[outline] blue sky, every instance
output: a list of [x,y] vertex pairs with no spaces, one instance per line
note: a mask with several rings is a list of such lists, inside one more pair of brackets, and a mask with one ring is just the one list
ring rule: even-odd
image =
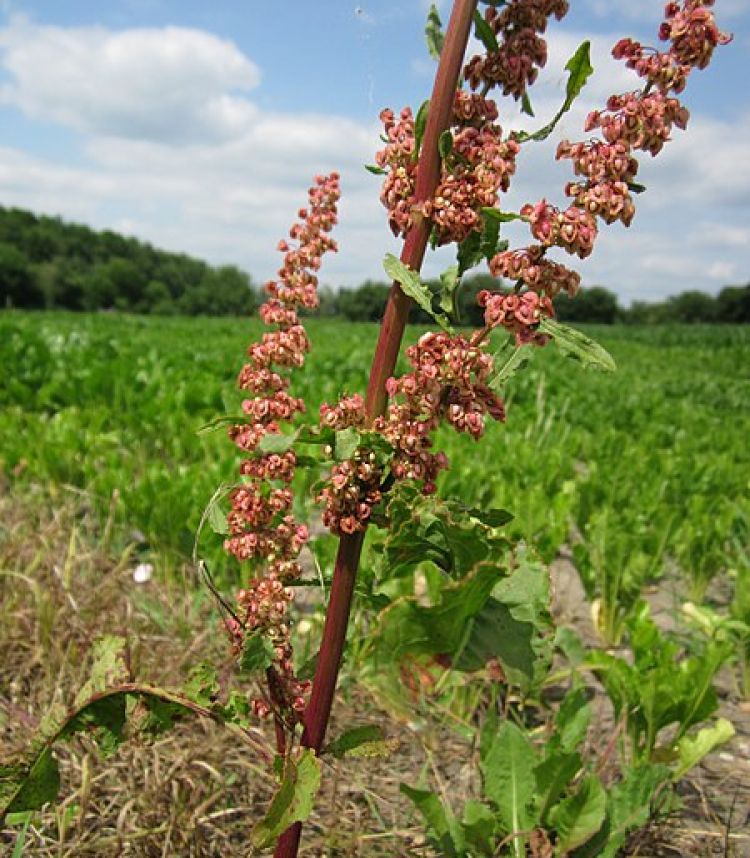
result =
[[[423,30],[428,3],[423,0],[365,2],[290,2],[280,14],[278,3],[180,0],[111,0],[109,4],[63,0],[0,0],[0,202],[126,232],[159,246],[246,268],[259,283],[273,275],[280,262],[274,246],[290,225],[314,172],[340,169],[344,196],[337,235],[342,252],[326,266],[321,279],[338,287],[382,276],[381,257],[396,248],[377,199],[379,180],[362,170],[379,145],[377,113],[386,106],[418,105],[429,93],[434,66],[424,47]],[[750,0],[716,0],[716,13],[723,28],[736,34],[732,44],[718,51],[709,69],[693,74],[683,100],[692,112],[688,133],[679,133],[656,160],[644,155],[639,178],[648,186],[631,229],[605,227],[593,257],[577,265],[585,284],[599,283],[617,291],[623,301],[657,299],[692,287],[715,292],[724,285],[750,281]],[[655,0],[572,0],[570,16],[550,27],[550,60],[533,99],[540,125],[562,100],[565,62],[584,38],[590,38],[596,76],[553,140],[523,151],[513,187],[502,205],[509,210],[544,196],[561,205],[570,165],[554,163],[553,152],[559,138],[582,139],[582,118],[610,94],[636,88],[637,78],[607,57],[611,45],[624,34],[653,44],[663,5]],[[503,102],[500,122],[507,128],[536,127]],[[429,275],[451,262],[444,252],[426,263]],[[529,241],[522,226],[509,234],[519,245]]]

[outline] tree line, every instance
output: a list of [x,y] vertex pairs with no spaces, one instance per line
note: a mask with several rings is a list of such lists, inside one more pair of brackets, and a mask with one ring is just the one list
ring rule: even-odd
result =
[[[114,309],[140,313],[199,315],[239,315],[252,313],[263,299],[249,275],[233,265],[214,267],[191,256],[159,250],[147,243],[108,230],[100,231],[20,209],[0,207],[0,306],[31,308],[56,308],[85,311]],[[578,322],[651,324],[672,323],[750,323],[750,286],[727,286],[714,297],[701,291],[687,291],[658,303],[638,302],[624,309],[613,292],[597,286],[581,290],[575,301],[562,296],[555,300],[556,313],[562,321]],[[381,318],[390,284],[368,280],[355,288],[321,287],[319,315],[341,316],[351,321],[377,321]],[[486,273],[467,277],[457,298],[460,321],[472,326],[482,325],[482,312],[476,303],[476,294],[483,289],[497,289],[498,282]],[[415,307],[410,321],[428,324],[431,318]]]

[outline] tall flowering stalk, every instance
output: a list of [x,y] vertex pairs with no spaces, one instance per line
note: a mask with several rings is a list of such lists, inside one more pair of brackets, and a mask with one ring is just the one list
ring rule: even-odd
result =
[[298,212],[300,220],[289,231],[293,246],[283,239],[277,247],[285,256],[277,279],[265,285],[269,297],[258,312],[265,323],[274,328],[248,349],[249,361],[239,374],[239,388],[254,395],[242,403],[249,422],[231,427],[230,437],[246,457],[239,467],[245,482],[230,493],[231,509],[227,519],[230,532],[224,548],[242,561],[251,561],[254,575],[237,595],[237,618],[229,622],[235,650],[240,652],[248,635],[261,635],[273,645],[273,661],[267,668],[268,696],[253,700],[254,713],[263,718],[273,710],[277,724],[277,742],[280,752],[284,751],[286,730],[297,722],[305,708],[309,683],[295,678],[287,613],[294,591],[287,585],[302,575],[298,556],[308,537],[308,529],[291,515],[293,494],[289,486],[295,473],[296,455],[290,450],[282,453],[262,452],[263,438],[280,432],[280,421],[288,421],[305,409],[303,401],[287,392],[291,381],[285,371],[302,366],[310,343],[297,315],[299,307],[314,309],[318,305],[316,273],[324,253],[338,249],[329,234],[336,223],[339,194],[339,175],[319,176],[309,192],[309,207]]
[[[238,620],[230,626],[236,651],[260,634],[272,644],[273,658],[267,669],[268,693],[253,702],[257,715],[275,714],[279,752],[287,751],[297,725],[302,724],[301,747],[321,751],[338,675],[363,537],[375,509],[394,482],[414,481],[425,495],[436,491],[438,473],[450,465],[444,453],[433,449],[435,431],[442,422],[479,440],[487,418],[505,420],[505,408],[493,379],[498,371],[488,345],[491,330],[504,328],[517,348],[531,344],[543,347],[556,334],[552,299],[562,291],[575,296],[581,275],[547,255],[554,248],[583,260],[592,253],[601,224],[633,222],[639,150],[657,156],[676,128],[685,128],[689,114],[677,98],[693,68],[705,68],[715,47],[730,40],[716,27],[709,0],[668,2],[659,35],[670,47],[662,53],[625,38],[612,51],[645,81],[641,90],[611,97],[603,110],[589,113],[584,130],[601,132],[601,139],[559,143],[556,158],[571,160],[576,179],[564,188],[572,203],[561,209],[543,199],[503,213],[499,198],[510,186],[522,146],[544,138],[575,98],[589,73],[587,47],[561,112],[545,132],[504,131],[492,90],[527,104],[528,90],[548,58],[544,35],[550,18],[560,19],[568,12],[568,0],[510,0],[489,6],[475,24],[487,51],[463,61],[477,0],[455,0],[423,130],[411,109],[381,111],[385,144],[375,161],[385,175],[381,196],[392,232],[405,239],[398,272],[388,299],[365,398],[355,394],[320,408],[320,428],[331,431],[353,430],[361,442],[347,459],[335,462],[316,500],[323,505],[323,522],[341,538],[312,691],[294,676],[287,613],[293,592],[289,585],[301,575],[298,554],[308,537],[306,526],[293,521],[290,484],[297,460],[294,452],[265,453],[263,440],[304,409],[304,404],[288,392],[289,380],[281,371],[301,366],[309,344],[296,309],[316,306],[316,272],[323,254],[336,246],[328,234],[336,221],[338,176],[320,177],[289,236],[298,244],[279,243],[285,261],[260,316],[275,329],[249,348],[250,361],[240,374],[240,386],[254,395],[243,404],[248,421],[231,429],[232,439],[248,456],[240,468],[246,482],[231,494],[229,552],[252,564],[253,576],[238,596]],[[406,352],[412,370],[398,378],[393,374],[411,301],[405,290],[419,272],[428,245],[459,244],[458,277],[484,257],[499,287],[479,294],[485,325],[467,336],[447,329],[426,334]],[[497,223],[512,219],[526,221],[535,242],[512,250],[498,240]],[[297,822],[277,841],[276,858],[296,856],[301,830]],[[366,438],[379,435],[379,455]]]

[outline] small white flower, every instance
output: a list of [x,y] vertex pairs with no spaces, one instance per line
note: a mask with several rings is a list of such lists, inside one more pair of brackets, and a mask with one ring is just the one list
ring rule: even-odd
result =
[[140,584],[146,583],[151,579],[153,572],[153,565],[149,563],[139,563],[133,571],[133,579],[135,583]]

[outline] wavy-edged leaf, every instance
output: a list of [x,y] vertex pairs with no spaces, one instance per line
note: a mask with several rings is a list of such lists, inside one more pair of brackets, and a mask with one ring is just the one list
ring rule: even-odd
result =
[[602,346],[581,332],[549,318],[542,318],[539,325],[539,331],[552,337],[557,347],[564,356],[580,362],[583,366],[611,372],[617,369],[614,359]]
[[683,736],[677,744],[677,766],[673,773],[674,780],[679,780],[692,768],[700,762],[704,757],[718,746],[727,742],[735,735],[735,730],[731,722],[724,718],[719,718],[711,726],[700,729],[693,737]]
[[605,817],[606,797],[604,789],[598,777],[588,774],[581,782],[576,792],[556,805],[550,813],[550,821],[557,833],[555,856],[563,856],[592,838],[601,827]]
[[422,281],[418,273],[412,270],[391,253],[385,256],[383,266],[386,273],[392,280],[398,282],[403,292],[411,298],[445,330],[452,333],[452,328],[449,321],[444,313],[434,311],[432,304],[432,293],[428,286]]
[[398,740],[390,740],[386,738],[382,728],[376,725],[364,725],[348,729],[323,749],[322,754],[332,754],[339,759],[347,757],[381,757],[388,756],[398,744]]
[[254,847],[261,849],[271,846],[290,825],[307,819],[312,809],[314,799],[320,787],[321,773],[321,764],[313,751],[302,747],[296,759],[288,759],[285,765],[282,782],[274,797],[266,814],[254,827],[251,837]]
[[464,853],[460,826],[449,808],[445,808],[437,795],[431,791],[412,788],[405,784],[400,784],[400,792],[411,800],[422,815],[427,824],[429,833],[440,850],[440,854],[449,858],[460,858]]

